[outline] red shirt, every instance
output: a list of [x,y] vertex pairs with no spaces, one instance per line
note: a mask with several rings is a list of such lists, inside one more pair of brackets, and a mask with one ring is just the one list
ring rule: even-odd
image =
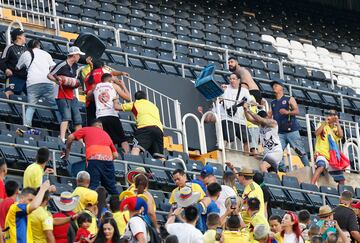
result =
[[[103,68],[98,68],[96,69],[95,69],[91,72],[85,77],[84,81],[86,88],[85,94],[86,94],[96,86],[96,84],[101,83],[101,78],[104,73],[105,73]],[[90,84],[89,82],[89,78],[92,73],[93,79],[93,83]],[[90,100],[86,100],[86,107],[88,107],[91,102]]]
[[0,177],[0,199],[5,199],[7,195],[6,195],[4,182]]
[[[70,223],[66,223],[66,224],[56,226],[54,225],[53,229],[53,233],[56,240],[56,243],[66,243],[68,242],[67,237],[68,230]],[[63,212],[60,212],[53,214],[53,218],[66,218],[66,217],[74,215],[74,213],[72,212],[66,212],[67,215],[66,216]]]
[[0,204],[0,226],[3,230],[4,229],[5,221],[6,216],[11,205],[15,203],[15,199],[11,197],[3,200]]
[[116,149],[110,137],[103,129],[96,127],[84,127],[74,132],[73,134],[77,140],[83,139],[86,149],[86,159],[88,160],[92,159],[101,160],[113,160],[113,152],[116,152]]
[[75,239],[75,242],[86,243],[86,242],[87,241],[83,240],[80,241],[81,237],[86,238],[90,235],[90,233],[87,229],[79,228],[78,228]]
[[61,85],[59,85],[58,94],[57,99],[65,99],[72,100],[74,97],[74,91],[73,93],[74,88],[68,87]]

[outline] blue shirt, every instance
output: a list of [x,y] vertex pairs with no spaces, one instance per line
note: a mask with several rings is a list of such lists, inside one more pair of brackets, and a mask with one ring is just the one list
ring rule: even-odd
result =
[[[279,99],[272,100],[271,102],[271,106],[273,117],[273,119],[277,121],[278,125],[279,133],[282,134],[300,130],[300,125],[299,125],[295,116],[284,115],[280,114],[279,109],[284,109],[289,111],[290,109],[289,101],[291,97],[286,97],[284,96]],[[286,129],[290,127],[290,130]]]
[[[331,227],[327,228],[325,232],[322,235],[322,239],[326,240],[328,233],[336,233],[336,228],[334,227]],[[315,224],[321,228],[322,226],[323,228],[323,226],[326,221],[324,220],[320,220]]]
[[198,208],[198,216],[199,218],[196,224],[196,228],[198,229],[204,234],[207,230],[208,229],[206,223],[208,214],[212,213],[216,213],[218,214],[220,213],[220,209],[219,208],[216,204],[215,201],[212,200],[211,202],[206,209],[206,212],[204,209],[202,205],[203,204],[198,203],[194,205]]

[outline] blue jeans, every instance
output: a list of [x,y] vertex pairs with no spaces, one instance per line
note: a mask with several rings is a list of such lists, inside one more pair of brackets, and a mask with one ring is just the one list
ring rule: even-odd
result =
[[[302,141],[301,138],[299,131],[288,132],[290,133],[279,134],[280,141],[282,146],[283,151],[286,148],[289,143],[291,147],[292,147],[300,158],[304,166],[309,166],[309,161]],[[279,169],[284,169],[285,165],[283,159],[279,165]]]
[[86,170],[90,175],[90,184],[89,188],[93,190],[94,190],[99,186],[100,182],[103,187],[107,190],[109,194],[113,195],[117,195],[119,194],[117,190],[115,184],[116,186],[115,174],[114,163],[113,161],[93,160],[88,160],[88,165]]
[[[40,98],[41,99],[45,99],[50,103],[52,107],[57,108],[54,96],[54,85],[50,83],[40,83],[38,84],[34,84],[27,87],[27,95],[28,103],[33,104],[37,104]],[[31,127],[32,125],[32,121],[34,113],[36,108],[34,107],[29,106],[26,110],[25,118],[26,122],[25,126],[26,125]]]
[[251,127],[249,128],[248,129],[249,133],[251,142],[250,143],[250,149],[258,149],[260,133],[259,127]]
[[76,97],[75,96],[72,100],[62,99],[56,99],[56,104],[57,102],[58,109],[61,115],[61,121],[72,121],[73,125],[80,125],[82,124],[82,120],[81,115],[79,110],[80,109],[79,104],[79,103]]

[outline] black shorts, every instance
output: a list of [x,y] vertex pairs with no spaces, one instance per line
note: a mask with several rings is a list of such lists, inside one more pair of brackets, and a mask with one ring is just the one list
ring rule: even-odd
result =
[[[237,123],[233,123],[232,121],[226,120],[222,120],[222,123],[223,137],[225,141],[232,142],[234,141],[234,126],[235,128],[235,133],[236,137],[242,141],[243,143],[247,143],[248,141],[246,133],[246,127],[245,125],[240,125]],[[241,135],[240,132],[240,126],[241,126]],[[229,130],[229,134],[228,136],[228,132]]]
[[154,157],[162,157],[164,148],[163,145],[163,133],[161,129],[156,126],[149,126],[147,127],[141,128],[136,130],[135,133],[134,137],[136,141],[134,146],[147,151]]
[[95,102],[92,101],[90,102],[88,107],[86,107],[86,122],[87,126],[90,126],[92,121],[95,119],[96,119],[96,107]]
[[127,141],[125,136],[123,128],[119,118],[114,116],[105,116],[103,117],[99,117],[98,119],[102,122],[103,128],[109,135],[111,138],[114,144],[121,146],[121,143]]
[[261,104],[262,96],[261,92],[259,91],[261,90],[249,90],[250,95],[254,96],[255,99],[258,104]]

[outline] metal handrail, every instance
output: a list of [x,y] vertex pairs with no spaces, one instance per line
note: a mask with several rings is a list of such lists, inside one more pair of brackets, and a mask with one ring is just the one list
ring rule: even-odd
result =
[[[125,172],[126,174],[128,169],[126,165],[129,165],[142,166],[142,167],[158,169],[169,171],[174,171],[175,169],[174,168],[170,168],[153,165],[146,164],[129,161],[115,159],[114,162],[117,163],[123,163],[125,166]],[[266,183],[266,185],[277,188],[282,189],[297,191],[310,194],[317,194],[322,196],[323,197],[328,196],[337,197],[339,198],[340,196],[321,192],[317,192],[309,191],[301,189],[282,186]],[[0,141],[0,145],[3,145],[18,148],[23,148],[27,149],[36,150],[39,148],[37,147],[26,145],[16,144]],[[56,166],[56,159],[55,154],[57,153],[61,153],[62,151],[61,150],[49,149],[49,150],[52,154],[52,158],[54,173],[54,175],[57,175]],[[70,152],[70,155],[86,158],[84,154]],[[200,173],[198,172],[188,171],[185,166],[184,170],[188,173],[192,175],[199,175]],[[353,200],[358,201],[359,199],[354,198]]]
[[[230,49],[203,44],[190,41],[181,40],[173,38],[140,32],[135,31],[121,28],[116,29],[115,27],[95,23],[91,23],[85,22],[81,20],[75,20],[68,18],[56,15],[56,10],[53,9],[54,14],[47,14],[43,13],[20,8],[13,6],[5,4],[0,4],[0,8],[1,7],[9,8],[15,10],[33,14],[37,14],[45,17],[54,18],[55,22],[55,28],[58,35],[60,29],[59,20],[67,21],[72,23],[76,23],[88,26],[95,26],[101,28],[111,29],[114,33],[114,37],[116,42],[116,46],[121,47],[120,32],[129,33],[134,35],[143,36],[150,38],[154,38],[162,40],[167,40],[171,42],[173,46],[173,57],[176,58],[176,52],[175,47],[176,43],[209,49],[224,52],[226,58],[225,62],[227,67],[227,60],[229,53],[233,53],[242,56],[247,56],[255,58],[277,62],[279,66],[279,73],[281,78],[284,78],[283,63],[288,63],[294,65],[299,65],[306,66],[310,67],[314,69],[315,67],[309,65],[297,64],[295,62],[291,62],[270,57],[256,54],[243,52]],[[333,77],[333,72],[340,74],[346,75],[347,76],[360,77],[360,76],[345,73],[337,71],[334,71],[322,68],[316,68],[319,70],[323,70],[330,71]],[[357,71],[358,70],[350,69],[349,70]]]

